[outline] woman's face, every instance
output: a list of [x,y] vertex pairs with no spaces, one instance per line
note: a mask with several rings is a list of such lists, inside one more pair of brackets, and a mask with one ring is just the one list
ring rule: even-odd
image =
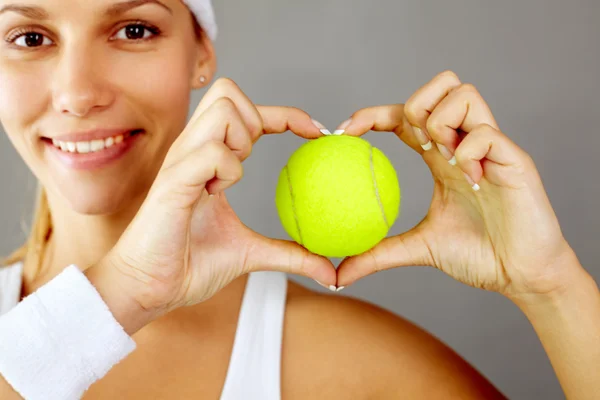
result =
[[14,146],[51,196],[58,198],[68,207],[85,214],[109,214],[118,211],[148,190],[170,146],[185,126],[191,91],[201,74],[210,79],[214,68],[212,48],[207,39],[199,40],[195,34],[191,14],[181,0],[0,0],[0,114],[0,121]]

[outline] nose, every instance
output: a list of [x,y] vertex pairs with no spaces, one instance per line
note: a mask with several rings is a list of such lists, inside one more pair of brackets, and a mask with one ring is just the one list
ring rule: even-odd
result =
[[110,89],[106,74],[102,72],[102,68],[89,51],[84,50],[80,49],[63,49],[63,53],[58,62],[52,78],[52,100],[54,109],[59,113],[78,117],[85,117],[93,111],[97,111],[108,107],[114,100],[114,96]]

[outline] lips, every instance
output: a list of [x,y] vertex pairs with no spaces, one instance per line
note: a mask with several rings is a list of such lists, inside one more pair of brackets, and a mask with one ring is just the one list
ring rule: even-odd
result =
[[50,152],[60,163],[69,168],[77,170],[90,170],[105,167],[121,158],[130,151],[143,135],[145,131],[141,129],[135,129],[133,130],[101,130],[91,131],[75,134],[64,135],[53,138],[43,138],[44,143]]
[[[126,140],[131,136],[145,132],[140,129],[129,131],[99,131],[91,132],[81,135],[74,135],[62,136],[58,138],[44,138],[45,141],[50,142],[57,148],[65,152],[76,153],[86,153],[102,151]],[[115,132],[112,136],[107,134]],[[76,140],[66,140],[72,138]]]
[[67,142],[88,141],[110,138],[108,137],[115,137],[120,135],[124,135],[131,132],[141,131],[141,129],[129,128],[115,128],[111,129],[98,129],[78,132],[74,132],[60,135],[53,135],[45,138],[47,139],[56,140]]

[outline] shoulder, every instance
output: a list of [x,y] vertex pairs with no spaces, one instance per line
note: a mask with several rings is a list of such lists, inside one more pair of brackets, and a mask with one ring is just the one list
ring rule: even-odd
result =
[[316,292],[290,281],[285,321],[284,346],[282,355],[283,391],[285,398],[315,398],[316,393],[325,398],[459,398],[463,399],[480,398],[503,398],[491,384],[463,359],[439,340],[414,324],[376,305],[350,297]]

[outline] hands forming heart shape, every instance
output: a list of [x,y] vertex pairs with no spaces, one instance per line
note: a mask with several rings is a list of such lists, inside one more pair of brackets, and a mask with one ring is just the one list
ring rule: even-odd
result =
[[402,266],[433,266],[467,285],[498,292],[514,300],[560,290],[568,265],[559,261],[572,255],[572,250],[564,238],[532,158],[501,132],[487,104],[473,85],[462,83],[454,73],[445,71],[419,89],[405,104],[383,105],[360,110],[338,128],[343,134],[359,136],[372,130],[390,132],[421,155],[431,172],[434,183],[433,197],[426,217],[410,231],[385,239],[368,252],[343,260],[337,270],[328,259],[311,253],[294,242],[263,237],[242,224],[230,206],[223,191],[242,178],[242,162],[250,155],[252,146],[262,135],[290,131],[304,138],[313,139],[322,136],[324,127],[297,108],[254,105],[232,80],[218,80],[205,95],[185,129],[170,149],[147,197],[139,212],[104,262],[133,282],[130,293],[144,309],[162,313],[206,300],[239,276],[253,271],[274,270],[307,276],[333,289],[347,286],[372,273]]

